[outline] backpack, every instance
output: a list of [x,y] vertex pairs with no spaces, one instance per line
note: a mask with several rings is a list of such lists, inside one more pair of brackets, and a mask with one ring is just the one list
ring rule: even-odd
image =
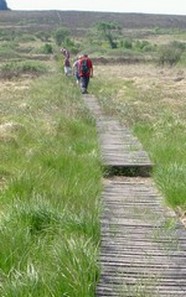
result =
[[85,74],[86,75],[89,71],[88,62],[87,64],[87,59],[82,59],[81,63],[80,64],[80,72],[84,75]]

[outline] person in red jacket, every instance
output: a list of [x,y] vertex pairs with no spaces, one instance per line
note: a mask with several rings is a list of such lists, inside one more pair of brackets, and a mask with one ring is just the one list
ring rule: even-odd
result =
[[80,86],[82,94],[86,94],[88,93],[87,88],[88,90],[89,81],[90,77],[93,77],[93,65],[92,61],[88,56],[87,54],[83,54],[79,62],[79,68]]

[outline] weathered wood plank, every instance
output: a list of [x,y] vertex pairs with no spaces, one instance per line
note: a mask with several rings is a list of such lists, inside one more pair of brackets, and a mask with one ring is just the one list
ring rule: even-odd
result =
[[[134,183],[118,183],[110,181],[105,187],[103,194],[102,238],[101,247],[100,262],[102,266],[102,272],[96,293],[98,297],[109,296],[130,296],[131,284],[137,290],[144,286],[145,291],[140,296],[156,296],[154,292],[158,292],[158,296],[186,296],[186,231],[180,222],[176,221],[175,214],[169,209],[162,205],[161,197],[158,192],[151,183],[136,183],[134,178]],[[120,289],[123,284],[127,284],[127,286],[121,295]],[[135,297],[139,295],[134,291],[131,296]],[[108,289],[112,287],[112,291]]]
[[[133,178],[126,181],[110,180],[106,183],[102,198],[103,202],[101,225],[101,252],[98,260],[102,269],[100,278],[96,292],[96,297],[186,297],[186,231],[182,224],[177,220],[175,214],[163,204],[162,198],[150,180],[145,179],[141,180]],[[151,174],[152,164],[143,148],[136,138],[131,133],[128,128],[124,127],[116,120],[104,115],[97,101],[93,96],[88,95],[83,97],[87,106],[95,117],[101,149],[103,165],[105,168],[105,176],[123,175],[130,176],[148,176]]]
[[103,113],[95,97],[90,95],[83,96],[86,106],[90,109],[92,115],[95,117],[101,149],[102,161],[105,168],[106,175],[117,175],[140,176],[150,176],[152,168],[152,163],[149,158],[147,154],[144,150],[141,144],[135,136],[131,133],[129,129],[120,125],[119,121],[105,115]]

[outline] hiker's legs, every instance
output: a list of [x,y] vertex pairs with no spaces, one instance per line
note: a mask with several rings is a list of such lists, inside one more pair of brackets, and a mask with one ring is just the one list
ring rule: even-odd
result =
[[64,61],[64,71],[66,76],[72,75],[71,74],[71,67],[69,58],[66,57]]
[[70,76],[71,74],[71,67],[65,66],[64,67],[64,72],[66,76]]
[[80,77],[78,73],[77,72],[75,76],[76,78],[76,82],[78,86],[80,83]]
[[86,76],[80,78],[80,85],[82,93],[86,93],[87,91],[88,86],[89,82],[89,77],[84,77]]

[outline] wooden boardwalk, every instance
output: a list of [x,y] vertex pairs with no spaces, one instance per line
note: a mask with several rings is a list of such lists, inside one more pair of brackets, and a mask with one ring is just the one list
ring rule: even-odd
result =
[[[96,297],[181,297],[186,297],[186,229],[178,220],[173,211],[163,204],[163,199],[150,178],[142,177],[119,177],[113,176],[112,178],[108,177],[105,181],[105,187],[102,195],[103,207],[101,223],[101,249],[99,261],[101,268],[101,274],[96,293]],[[83,97],[87,106],[95,117],[99,136],[103,163],[112,170],[112,165],[116,174],[124,168],[130,169],[130,167],[135,168],[135,175],[148,175],[152,166],[147,154],[143,150],[137,139],[133,137],[128,129],[121,127],[119,123],[115,120],[103,115],[101,110],[94,96],[87,95]],[[117,167],[120,167],[117,173]]]
[[118,121],[107,116],[103,116],[101,109],[94,96],[84,96],[85,102],[91,112],[95,118],[98,132],[98,136],[100,141],[101,152],[103,161],[103,165],[107,168],[110,173],[123,175],[124,173],[128,173],[132,175],[143,175],[148,176],[151,170],[152,165],[147,154],[143,149],[137,138],[135,138],[127,128],[120,125]]

